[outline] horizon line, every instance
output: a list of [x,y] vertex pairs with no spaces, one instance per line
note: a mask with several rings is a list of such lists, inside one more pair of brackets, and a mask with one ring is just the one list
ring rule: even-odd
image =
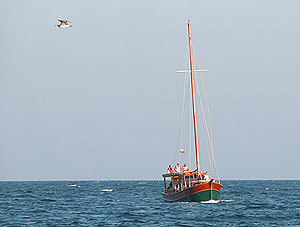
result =
[[[8,180],[10,179],[2,180],[0,178],[0,182],[21,182],[40,181],[50,181],[48,182],[55,181],[62,181],[60,182],[67,181],[163,181],[163,179],[24,179],[20,180],[14,179]],[[223,179],[219,181],[272,181],[276,180],[285,181],[299,181],[300,179],[286,179],[281,178],[277,179]]]

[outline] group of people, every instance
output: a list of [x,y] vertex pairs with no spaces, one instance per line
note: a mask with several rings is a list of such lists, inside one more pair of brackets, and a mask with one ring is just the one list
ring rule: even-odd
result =
[[184,163],[183,167],[181,167],[179,162],[177,162],[177,163],[174,167],[174,169],[172,169],[171,165],[169,165],[167,171],[168,169],[168,173],[184,173],[189,171],[189,169],[187,165],[185,164]]

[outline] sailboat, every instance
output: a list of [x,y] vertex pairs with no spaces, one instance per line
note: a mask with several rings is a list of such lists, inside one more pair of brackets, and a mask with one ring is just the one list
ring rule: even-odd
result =
[[[196,98],[195,85],[195,72],[199,71],[202,72],[208,71],[205,69],[194,69],[194,62],[192,41],[191,28],[191,23],[189,19],[188,24],[188,31],[189,53],[189,61],[190,69],[186,70],[178,71],[179,72],[188,72],[190,77],[193,119],[193,125],[195,150],[196,168],[194,171],[184,171],[186,172],[179,171],[175,172],[172,170],[168,173],[162,175],[164,182],[164,191],[162,194],[163,199],[167,201],[174,202],[194,202],[215,201],[219,200],[220,196],[220,192],[222,185],[219,180],[215,180],[212,175],[214,174],[211,168],[211,176],[209,176],[208,172],[203,172],[200,167],[199,143],[198,140],[197,112]],[[210,138],[210,147],[213,155],[212,142],[212,138]],[[209,135],[212,136],[212,133]],[[214,155],[211,156],[214,158]]]

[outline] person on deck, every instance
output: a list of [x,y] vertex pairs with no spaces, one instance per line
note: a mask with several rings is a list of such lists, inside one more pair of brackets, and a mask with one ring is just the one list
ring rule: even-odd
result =
[[204,181],[205,180],[209,180],[209,176],[207,171],[203,176]]
[[175,173],[182,173],[182,169],[178,161],[176,165],[174,168]]
[[169,165],[167,170],[169,174],[170,173],[174,173],[174,171],[171,166],[172,165]]
[[182,166],[183,173],[190,171],[189,170],[188,166],[185,164],[184,164],[183,168]]

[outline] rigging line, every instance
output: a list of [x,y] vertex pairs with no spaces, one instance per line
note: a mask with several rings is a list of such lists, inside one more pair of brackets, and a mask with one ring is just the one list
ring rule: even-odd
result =
[[189,156],[189,165],[190,167],[188,168],[191,168],[191,162],[192,146],[193,130],[192,131],[193,125],[192,110],[191,100],[189,98],[189,108],[190,106],[189,111],[189,138],[190,136],[189,141],[189,151],[190,149]]
[[[204,92],[205,99],[207,111],[208,113],[209,121],[210,131],[210,135],[213,143],[213,137],[212,124],[211,113],[210,108],[208,102],[207,93],[206,89],[204,85],[204,82],[202,74],[200,72],[200,77],[202,88]],[[194,52],[195,57],[197,65],[197,66],[200,70],[200,66],[198,62],[198,58],[196,54],[196,52]]]
[[[189,168],[191,168],[192,162],[192,137],[193,139],[192,130],[192,126],[193,122],[192,117],[192,107],[191,100],[192,99],[188,98],[187,106],[188,106],[187,110],[188,118],[188,126],[189,138],[189,142],[187,142],[188,150],[188,162]],[[188,69],[189,67],[189,40],[187,36],[186,37],[186,63],[185,68]],[[189,72],[186,73],[187,80],[186,80],[188,85],[190,82],[190,77]],[[189,98],[191,95],[191,90],[189,89],[190,87],[188,86]]]
[[[199,60],[201,61],[196,60],[199,62],[202,62],[204,67],[204,68],[208,68],[207,65],[206,60],[205,62],[205,58],[203,54],[203,50],[199,55],[200,55]],[[197,48],[201,45],[199,45],[199,41],[197,40],[196,40],[192,43],[194,44],[194,49],[196,50],[201,48]],[[194,53],[196,53],[195,51]]]
[[178,153],[179,150],[182,149],[186,150],[186,144],[183,143],[183,139],[184,123],[186,114],[188,114],[189,101],[188,96],[188,91],[189,93],[188,87],[189,81],[187,76],[185,76],[185,81],[184,94],[184,112],[182,112],[182,118],[181,127],[181,131],[180,146],[177,152],[179,156],[179,160],[176,160],[181,162],[183,157],[183,156]]
[[[184,115],[186,109],[187,97],[186,93],[188,81],[187,73],[184,74],[185,81],[184,79],[183,94],[182,105],[181,122],[179,133],[179,140],[177,149],[175,153],[175,159],[172,161],[176,162],[178,156],[178,152],[181,148],[182,144],[183,131]],[[188,66],[188,56],[189,52],[188,45],[186,45],[186,58],[185,66]],[[188,40],[186,37],[186,42],[188,42]]]
[[[210,138],[208,126],[205,111],[204,113],[204,109],[202,101],[200,94],[200,90],[197,82],[196,84],[196,88],[198,89],[196,89],[198,93],[200,105],[203,118],[205,127],[206,129],[206,133],[210,148],[211,149],[212,149],[211,146],[211,138]],[[213,172],[213,165],[210,160],[209,165],[210,163],[211,175]],[[209,156],[210,158],[210,155]]]
[[[192,110],[191,99],[189,98],[191,95],[191,91],[188,85],[190,82],[190,78],[189,71],[186,71],[184,75],[186,79],[185,82],[186,83],[185,90],[186,91],[184,101],[185,99],[185,107],[184,111],[185,116],[182,116],[181,138],[180,145],[182,146],[186,146],[188,152],[187,157],[185,156],[179,156],[181,157],[185,157],[185,161],[188,161],[189,166],[191,167],[192,149],[192,130],[191,132],[192,124]],[[185,68],[189,68],[189,41],[187,37],[186,38],[186,44],[187,42],[186,49],[186,57]],[[183,131],[184,131],[187,130],[187,143],[183,143]],[[184,120],[187,120],[187,128],[184,128],[183,123],[184,125]],[[185,115],[186,116],[188,117],[186,119]]]
[[[204,92],[205,99],[207,111],[208,112],[209,124],[210,131],[211,143],[212,160],[215,164],[216,166],[215,154],[214,156],[213,136],[212,121],[211,117],[211,113],[210,108],[208,102],[207,93],[206,89],[204,85],[204,82],[202,74],[200,72],[200,77],[202,88]],[[199,61],[198,63],[198,58],[195,51],[194,53],[196,61],[198,67],[200,68]],[[217,169],[216,170],[217,172]]]
[[209,128],[207,122],[206,114],[205,114],[203,105],[202,100],[200,94],[200,90],[198,84],[197,82],[196,87],[197,85],[197,91],[200,98],[200,103],[203,116],[205,124],[207,137],[209,144],[209,145],[211,152],[211,158],[209,153],[210,160],[209,165],[210,163],[211,175],[213,179],[213,166],[215,166],[216,173],[218,178],[220,178],[219,177],[218,173],[215,159],[212,145],[212,141],[209,132]]
[[185,81],[187,81],[185,78],[183,91],[184,95],[183,93],[182,107],[181,118],[181,123],[179,137],[179,143],[178,148],[180,149],[182,144],[183,128],[184,117],[184,113],[186,108],[186,86],[187,82]]
[[[183,99],[185,107],[184,111],[185,109],[186,110],[188,106],[189,101],[187,93],[190,91],[188,89],[189,79],[187,71],[186,73],[184,73],[185,80],[184,93],[184,101]],[[187,44],[186,47],[186,56],[185,60],[186,59],[185,65],[187,68],[189,61],[188,57],[189,53],[189,49]],[[182,114],[182,124],[181,131],[182,129],[181,134],[182,134],[183,134],[183,130],[184,116],[184,112]],[[182,144],[182,135],[181,136],[180,147]],[[187,38],[186,37],[186,42],[188,42]]]
[[[208,113],[210,129],[211,144],[212,160],[213,162],[215,167],[218,180],[220,181],[219,173],[218,173],[216,161],[214,152],[214,148],[213,143],[214,143],[213,136],[212,122],[211,115],[210,107],[209,107],[207,95],[206,88],[205,89],[203,78],[201,72],[200,74],[200,78],[202,87],[204,92],[206,104],[207,111]],[[196,53],[195,51],[194,53],[198,69],[200,67]]]

